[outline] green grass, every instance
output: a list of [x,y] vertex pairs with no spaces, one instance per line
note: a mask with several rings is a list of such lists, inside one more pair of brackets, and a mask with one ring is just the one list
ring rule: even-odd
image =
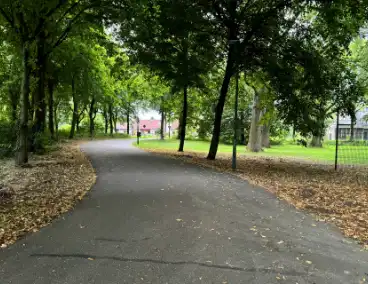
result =
[[[285,144],[287,145],[280,145],[274,146],[259,153],[253,153],[246,151],[246,147],[242,145],[238,147],[238,155],[259,156],[280,157],[284,157],[310,160],[318,162],[333,163],[335,159],[335,146],[331,145],[326,145],[322,148],[313,148],[307,147],[307,148],[297,145]],[[340,146],[339,155],[339,163],[348,164],[368,164],[368,146],[348,146]],[[166,140],[162,141],[158,140],[141,140],[139,147],[143,149],[148,149],[177,150],[179,141],[171,139],[173,140]],[[209,142],[203,141],[186,141],[184,149],[185,151],[189,151],[207,153],[209,148]],[[232,153],[232,145],[219,144],[219,148],[218,153]]]

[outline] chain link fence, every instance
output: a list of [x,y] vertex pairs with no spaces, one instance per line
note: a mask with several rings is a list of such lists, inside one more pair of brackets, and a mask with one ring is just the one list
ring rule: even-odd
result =
[[350,118],[342,116],[341,117],[337,116],[337,119],[335,123],[335,139],[336,147],[335,168],[338,168],[340,166],[360,166],[364,165],[368,166],[368,123],[365,119],[366,112],[361,111],[357,113],[357,117],[356,122],[352,124]]

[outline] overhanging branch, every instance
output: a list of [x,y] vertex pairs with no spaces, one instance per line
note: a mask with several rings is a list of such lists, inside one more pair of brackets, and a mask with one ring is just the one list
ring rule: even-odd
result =
[[15,19],[13,19],[8,15],[6,13],[3,8],[0,8],[0,13],[10,25],[13,29],[15,29],[14,20]]
[[50,17],[65,4],[68,2],[65,0],[59,0],[58,4],[47,12],[44,16],[41,16],[41,18],[34,32],[34,36],[36,36],[39,34],[43,27],[46,21],[46,19]]

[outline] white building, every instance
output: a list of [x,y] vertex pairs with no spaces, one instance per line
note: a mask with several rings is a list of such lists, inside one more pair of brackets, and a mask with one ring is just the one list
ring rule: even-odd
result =
[[[368,141],[368,107],[366,107],[356,112],[356,123],[354,126],[354,140],[363,140]],[[348,116],[341,116],[339,123],[339,139],[349,139],[351,134],[351,118]],[[326,135],[328,140],[335,140],[336,134],[336,118],[327,130]]]

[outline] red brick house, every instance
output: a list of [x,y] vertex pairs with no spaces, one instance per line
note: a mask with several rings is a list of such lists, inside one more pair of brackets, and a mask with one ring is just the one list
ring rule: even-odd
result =
[[[139,130],[142,134],[143,135],[154,135],[160,131],[161,125],[161,120],[153,119],[149,119],[151,120],[140,120],[139,126]],[[171,123],[164,123],[166,124],[164,128],[166,134],[171,133],[171,134],[178,129],[179,124],[178,121],[174,121]],[[131,136],[132,135],[136,135],[137,129],[137,123],[135,120],[131,122],[129,130]],[[122,123],[124,124],[117,124],[117,129],[119,133],[127,133],[127,123]]]

